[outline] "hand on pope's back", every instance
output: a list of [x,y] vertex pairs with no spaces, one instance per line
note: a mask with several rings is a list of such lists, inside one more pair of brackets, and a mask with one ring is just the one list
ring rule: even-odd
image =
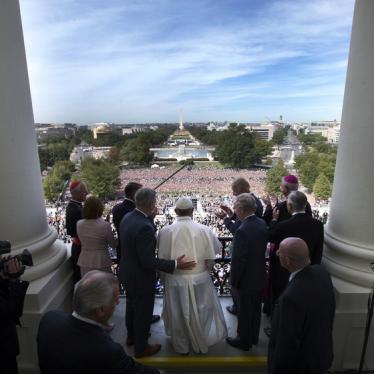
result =
[[191,260],[185,259],[185,255],[183,255],[177,258],[177,268],[183,270],[190,270],[196,266],[196,262],[193,260]]

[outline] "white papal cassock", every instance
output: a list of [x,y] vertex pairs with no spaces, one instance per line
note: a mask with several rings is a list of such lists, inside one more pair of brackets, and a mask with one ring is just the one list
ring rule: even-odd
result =
[[181,353],[189,353],[190,345],[195,352],[206,353],[209,347],[227,337],[227,329],[222,309],[217,294],[210,277],[209,268],[221,248],[220,242],[211,230],[206,226],[195,222],[189,217],[178,217],[174,223],[161,229],[158,236],[158,257],[165,259],[175,259],[185,253],[187,259],[194,259],[197,263],[196,267],[191,270],[175,270],[173,274],[163,274],[162,278],[165,286],[165,292],[163,302],[163,317],[166,334],[171,337],[172,344],[175,351]]

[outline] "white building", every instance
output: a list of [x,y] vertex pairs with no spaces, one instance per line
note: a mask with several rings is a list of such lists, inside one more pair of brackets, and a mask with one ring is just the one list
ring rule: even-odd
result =
[[83,146],[79,146],[74,148],[70,155],[70,161],[77,164],[88,158],[100,159],[108,157],[111,147],[101,147]]
[[267,124],[250,124],[245,126],[245,128],[257,134],[261,139],[269,141],[273,138],[274,132],[280,127],[268,122]]

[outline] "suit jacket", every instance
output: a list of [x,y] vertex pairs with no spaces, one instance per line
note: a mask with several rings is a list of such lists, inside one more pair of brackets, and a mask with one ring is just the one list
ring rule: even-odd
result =
[[151,367],[147,367],[137,363],[130,357],[125,352],[122,346],[118,343],[114,342],[108,333],[100,327],[80,320],[59,310],[50,311],[43,316],[40,322],[37,338],[39,363],[41,374],[100,374],[104,373],[109,374],[136,374],[140,373],[149,374],[159,374],[158,370]]
[[113,223],[117,231],[119,237],[120,228],[120,224],[123,217],[128,213],[134,210],[135,208],[135,203],[131,200],[126,198],[120,203],[115,205],[112,210],[113,219]]
[[[287,200],[280,202],[273,208],[270,205],[266,206],[266,208],[263,217],[267,223],[269,225],[272,220],[272,217],[273,209],[276,208],[279,210],[279,214],[278,221],[279,222],[286,220],[292,217],[292,215],[288,212],[287,205]],[[307,203],[305,210],[306,214],[310,216],[312,216],[312,211],[311,207],[309,203]]]
[[71,236],[72,237],[77,237],[77,233],[76,229],[77,223],[81,218],[82,220],[82,204],[78,202],[71,200],[70,200],[66,208],[66,226],[67,234]]
[[330,276],[321,265],[313,265],[305,268],[295,275],[294,279],[291,280],[281,296],[275,308],[272,323],[272,331],[269,344],[268,369],[268,374],[324,374],[331,365],[333,358],[333,350],[332,333],[335,308],[335,301],[333,287]]
[[16,324],[20,324],[19,319],[22,315],[25,295],[29,284],[27,281],[13,282],[0,278],[0,357],[5,357],[12,356],[14,357],[19,354],[19,345],[16,328]]
[[256,216],[252,215],[244,220],[240,226],[236,231],[233,240],[232,249],[231,276],[231,285],[241,292],[248,293],[255,293],[263,290],[265,283],[265,254],[267,242],[267,227],[264,221]]
[[121,255],[119,278],[127,290],[138,295],[153,293],[156,276],[156,270],[173,273],[175,266],[175,260],[169,260],[159,259],[155,257],[156,242],[155,229],[151,221],[141,212],[135,209],[124,217],[121,222],[120,227]]
[[308,246],[310,254],[311,264],[320,264],[321,262],[323,249],[324,235],[324,228],[322,222],[305,213],[296,213],[288,219],[275,224],[269,229],[269,241],[274,242],[277,248],[282,240],[288,237],[297,237],[303,239]]

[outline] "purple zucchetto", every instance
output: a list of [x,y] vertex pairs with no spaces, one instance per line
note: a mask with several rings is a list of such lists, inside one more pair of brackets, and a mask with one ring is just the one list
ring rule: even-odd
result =
[[299,185],[298,183],[298,179],[296,176],[292,175],[287,175],[282,178],[282,185],[286,187],[289,191],[294,191],[298,190]]

